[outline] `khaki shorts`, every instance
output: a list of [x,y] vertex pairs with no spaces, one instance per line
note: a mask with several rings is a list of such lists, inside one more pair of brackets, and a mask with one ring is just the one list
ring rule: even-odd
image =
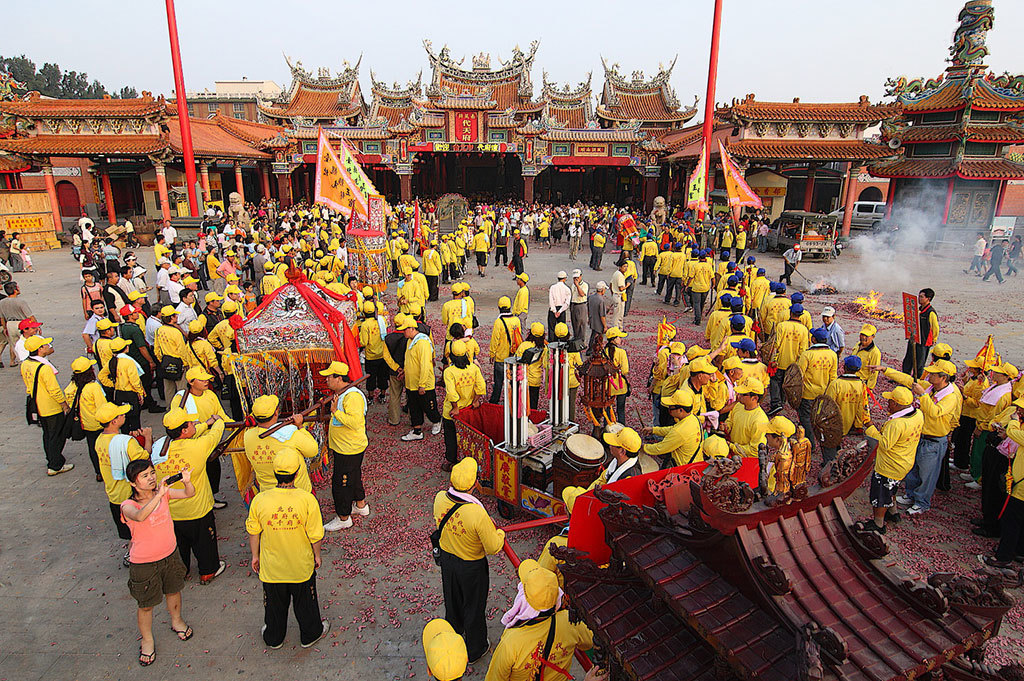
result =
[[139,608],[152,608],[161,603],[165,595],[177,593],[183,589],[186,570],[180,556],[179,552],[176,548],[170,555],[165,558],[155,562],[136,564],[130,564],[130,576],[128,582],[129,591],[138,603]]

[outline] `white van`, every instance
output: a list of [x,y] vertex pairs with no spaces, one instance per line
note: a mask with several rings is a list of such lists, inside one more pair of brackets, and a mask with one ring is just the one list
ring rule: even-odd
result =
[[[881,221],[885,219],[886,206],[885,202],[863,201],[858,201],[854,203],[851,221],[851,226],[854,228],[875,230]],[[828,214],[836,218],[841,225],[844,217],[844,208],[840,208]]]

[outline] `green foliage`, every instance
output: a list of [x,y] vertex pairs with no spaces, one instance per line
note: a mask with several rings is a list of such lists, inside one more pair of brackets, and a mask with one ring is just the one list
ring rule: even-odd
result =
[[6,71],[12,78],[25,84],[24,91],[18,91],[19,95],[35,90],[48,97],[72,99],[96,99],[108,94],[116,98],[136,98],[138,94],[135,88],[126,85],[118,91],[108,92],[107,88],[96,79],[90,80],[86,72],[64,71],[56,63],[46,63],[38,70],[35,63],[24,55],[12,57],[0,57],[0,71]]

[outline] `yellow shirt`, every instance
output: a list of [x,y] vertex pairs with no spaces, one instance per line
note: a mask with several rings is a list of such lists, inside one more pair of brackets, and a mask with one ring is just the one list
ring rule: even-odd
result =
[[335,400],[328,431],[328,440],[330,449],[339,454],[346,455],[358,454],[366,450],[368,444],[365,415],[367,410],[367,401],[365,396],[359,388],[351,387]]
[[802,399],[812,400],[823,394],[829,385],[837,377],[837,354],[826,346],[822,345],[809,348],[801,354],[796,363],[801,371],[803,379],[803,386]]
[[[485,681],[533,681],[542,663],[533,656],[538,649],[542,652],[552,625],[548,618],[537,623],[505,629],[491,658]],[[593,635],[584,623],[570,623],[567,610],[561,610],[553,615],[556,619],[555,632],[551,651],[546,659],[556,666],[567,669],[571,666],[574,653],[577,649],[585,651],[593,647]],[[542,681],[565,681],[565,676],[545,667],[541,676]]]
[[[545,346],[540,356],[527,366],[526,372],[529,387],[539,387],[543,385],[543,380],[548,362],[548,348]],[[526,340],[522,342],[516,350],[516,356],[521,358],[526,350],[537,347],[533,341]]]
[[414,278],[411,280],[403,280],[397,290],[396,295],[401,311],[408,314],[413,307],[423,307],[429,295],[428,291],[422,290],[418,282]]
[[109,338],[102,337],[95,340],[93,348],[97,356],[99,372],[97,377],[101,384],[107,387],[113,387],[109,374],[105,374],[104,371],[109,365],[110,360],[114,354],[111,345],[113,337]]
[[[962,415],[971,418],[977,418],[979,403],[978,401],[983,393],[988,387],[988,379],[983,374],[978,377],[972,378],[965,382],[961,390],[963,400]],[[1019,380],[1017,385],[1023,385]]]
[[875,471],[880,475],[893,480],[902,480],[915,464],[916,450],[922,433],[923,417],[919,410],[914,410],[910,415],[890,419],[884,424],[880,433],[874,425],[868,428],[867,435],[879,441],[876,456]]
[[449,300],[442,305],[441,314],[441,320],[443,325],[446,330],[446,339],[451,339],[450,329],[451,325],[457,323],[462,324],[465,329],[469,329],[473,328],[473,319],[475,312],[475,304],[471,297],[466,296],[462,298]]
[[[202,338],[198,338],[194,340],[187,342],[184,360],[185,366],[189,368],[200,366],[208,371],[212,371],[213,367],[217,367],[217,357],[216,352],[209,340]],[[118,372],[120,375],[120,366]]]
[[777,367],[784,370],[799,359],[799,358],[810,345],[810,334],[800,321],[786,320],[778,324],[775,331],[776,337],[775,350]]
[[[285,429],[263,439],[258,436],[267,429],[257,426],[247,429],[243,437],[245,454],[253,468],[260,490],[264,491],[276,487],[277,483],[273,468],[273,460],[278,451],[287,447],[295,449],[303,457],[310,460],[319,454],[319,445],[310,433],[301,427],[297,429],[283,442],[275,437]],[[304,465],[299,467],[294,482],[296,488],[310,492],[312,489],[307,467]]]
[[21,372],[27,395],[33,395],[33,386],[36,379],[36,373],[38,369],[38,385],[35,392],[35,400],[38,413],[42,417],[51,416],[61,413],[64,406],[68,405],[65,394],[61,389],[52,368],[30,357],[21,363]]
[[674,251],[667,254],[663,269],[667,270],[667,276],[675,278],[682,278],[688,263],[683,253]]
[[764,386],[768,386],[770,381],[770,377],[768,373],[767,368],[763,363],[756,359],[752,358],[742,360],[743,379],[752,378],[758,379]]
[[789,319],[790,315],[789,310],[792,304],[788,298],[783,296],[777,296],[767,301],[762,326],[766,334],[770,334],[775,328],[777,324]]
[[360,346],[364,348],[365,358],[368,360],[375,360],[383,358],[384,344],[380,332],[380,326],[376,317],[361,320],[358,329],[358,338]]
[[622,347],[615,347],[612,361],[619,371],[620,375],[610,378],[610,390],[609,394],[612,396],[625,395],[629,390],[629,386],[627,381],[629,370],[629,364],[626,352]]
[[647,257],[658,256],[658,248],[657,243],[651,240],[646,240],[641,247],[641,256],[646,258]]
[[1010,494],[1015,498],[1024,501],[1024,429],[1019,421],[1014,419],[1007,424],[1006,431],[1006,436],[1018,445],[1018,450],[1011,464],[1011,470],[1012,480],[1010,483]]
[[513,315],[528,314],[529,310],[529,287],[524,285],[519,287],[514,297],[511,310]]
[[[125,353],[119,353],[116,368],[116,375],[113,387],[119,392],[134,392],[139,395],[140,399],[145,399],[145,390],[142,385],[140,376],[135,361]],[[100,370],[98,378],[102,384],[110,386],[109,363]]]
[[[79,403],[79,412],[83,431],[94,431],[101,430],[102,426],[96,418],[96,409],[107,401],[101,386],[94,381],[89,383],[84,387]],[[70,405],[74,403],[74,399],[78,391],[77,386],[72,380],[65,389],[66,402]]]
[[171,249],[165,245],[158,243],[154,243],[154,262],[158,262],[161,258],[166,256],[171,253]]
[[462,409],[471,405],[476,398],[486,394],[486,385],[478,364],[470,364],[465,370],[452,365],[447,367],[442,374],[446,392],[442,413],[443,418],[452,419],[451,411],[455,408]]
[[592,242],[595,248],[603,248],[606,243],[606,237],[599,233],[595,234]]
[[217,268],[219,267],[220,263],[214,252],[209,252],[206,257],[206,263],[208,278],[211,280],[215,280],[223,278],[217,273]]
[[262,583],[302,583],[308,581],[315,568],[312,545],[323,539],[324,529],[320,507],[316,498],[308,491],[296,488],[274,488],[262,490],[252,500],[245,525],[247,533],[260,536],[259,558],[260,562],[259,578]]
[[711,283],[714,273],[711,263],[706,261],[702,261],[693,265],[692,276],[690,283],[691,290],[698,293],[705,293],[709,291],[711,287]]
[[580,352],[569,352],[566,357],[567,357],[569,380],[569,389],[578,388],[580,384],[578,376],[578,370],[583,362]]
[[[503,530],[497,529],[484,508],[474,503],[464,503],[448,520],[441,534],[440,543],[441,549],[464,560],[478,560],[500,551],[504,544],[505,534]],[[441,491],[436,494],[433,505],[433,515],[436,527],[455,502],[446,491]]]
[[[958,425],[963,405],[963,398],[959,389],[953,384],[953,390],[937,403],[933,397],[927,393],[919,398],[920,410],[924,418],[922,434],[932,437],[945,437]],[[903,386],[910,388],[913,383],[912,376],[886,368],[884,372],[886,377]],[[926,380],[918,381],[927,389],[931,387]]]
[[489,250],[489,239],[485,233],[478,233],[472,238],[473,250],[478,253],[482,252],[485,253]]
[[[127,479],[114,480],[111,468],[111,460],[109,450],[110,442],[118,433],[109,434],[101,433],[96,440],[95,448],[106,494],[110,503],[118,505],[131,496],[132,489]],[[128,442],[127,453],[128,461],[149,458],[150,454],[141,446],[135,438],[131,437]],[[205,471],[202,471],[203,477],[205,477]]]
[[179,358],[183,360],[187,351],[185,339],[180,329],[175,326],[168,324],[164,324],[156,330],[154,341],[154,354],[158,362],[166,355]]
[[433,248],[431,248],[423,252],[423,262],[424,274],[427,276],[439,276],[441,271],[442,265],[441,257],[437,250]]
[[850,432],[852,427],[865,428],[870,421],[866,384],[857,376],[845,375],[830,383],[824,394],[836,403],[841,415],[844,435]]
[[434,349],[430,338],[423,334],[419,334],[409,341],[406,351],[404,369],[407,389],[416,391],[420,389],[427,390],[433,390],[436,386],[436,379],[434,371]]
[[660,395],[662,386],[667,370],[667,364],[669,356],[669,349],[666,345],[657,349],[655,360],[652,369],[651,385],[649,391],[652,394]]
[[653,457],[671,454],[674,464],[678,466],[702,460],[698,452],[702,438],[702,432],[700,422],[696,415],[692,413],[671,425],[652,428],[654,435],[662,438],[661,442],[645,445],[644,452]]
[[[171,475],[187,468],[191,469],[195,494],[189,498],[169,500],[172,520],[190,520],[202,518],[213,509],[213,495],[208,476],[205,473],[206,463],[211,453],[219,442],[224,430],[224,421],[218,419],[204,434],[190,439],[173,440],[168,448],[166,461],[155,466],[158,478]],[[171,486],[176,489],[184,489],[184,483],[180,481]],[[154,443],[154,451],[160,451]]]
[[744,457],[756,458],[758,454],[758,445],[766,443],[766,437],[762,426],[768,424],[769,420],[766,414],[759,406],[749,411],[743,404],[737,403],[735,407],[730,411],[726,422],[729,428],[730,440],[730,450]]
[[877,384],[878,372],[866,368],[869,366],[876,366],[880,364],[881,360],[881,352],[873,342],[868,348],[858,348],[853,354],[860,358],[862,363],[862,368],[856,373],[866,384],[869,390],[873,390]]
[[261,280],[260,285],[260,289],[261,295],[266,296],[270,294],[282,285],[281,281],[275,274],[265,274]]
[[496,362],[504,361],[512,352],[511,345],[518,329],[521,338],[521,323],[517,317],[509,315],[497,317],[494,323],[489,346],[489,357]]
[[230,322],[227,318],[217,322],[206,338],[214,348],[219,351],[223,351],[229,347],[231,338],[234,333],[230,326]]
[[[199,422],[204,422],[212,416],[217,415],[227,422],[228,418],[219,400],[218,394],[211,389],[206,389],[199,395],[190,395],[186,398],[182,407]],[[182,397],[186,391],[178,391],[173,398],[172,405],[177,406],[182,405]]]

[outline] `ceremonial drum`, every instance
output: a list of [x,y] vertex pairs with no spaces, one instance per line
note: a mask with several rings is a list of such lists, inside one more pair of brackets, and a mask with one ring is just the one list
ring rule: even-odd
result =
[[570,436],[566,439],[563,451],[555,458],[553,466],[553,491],[556,498],[560,498],[564,488],[571,486],[587,487],[598,478],[605,464],[605,453],[603,445],[596,439],[586,434],[578,433]]
[[349,256],[348,261],[348,271],[359,287],[370,286],[379,292],[386,289],[389,279],[385,236],[357,236],[349,235],[346,244]]

